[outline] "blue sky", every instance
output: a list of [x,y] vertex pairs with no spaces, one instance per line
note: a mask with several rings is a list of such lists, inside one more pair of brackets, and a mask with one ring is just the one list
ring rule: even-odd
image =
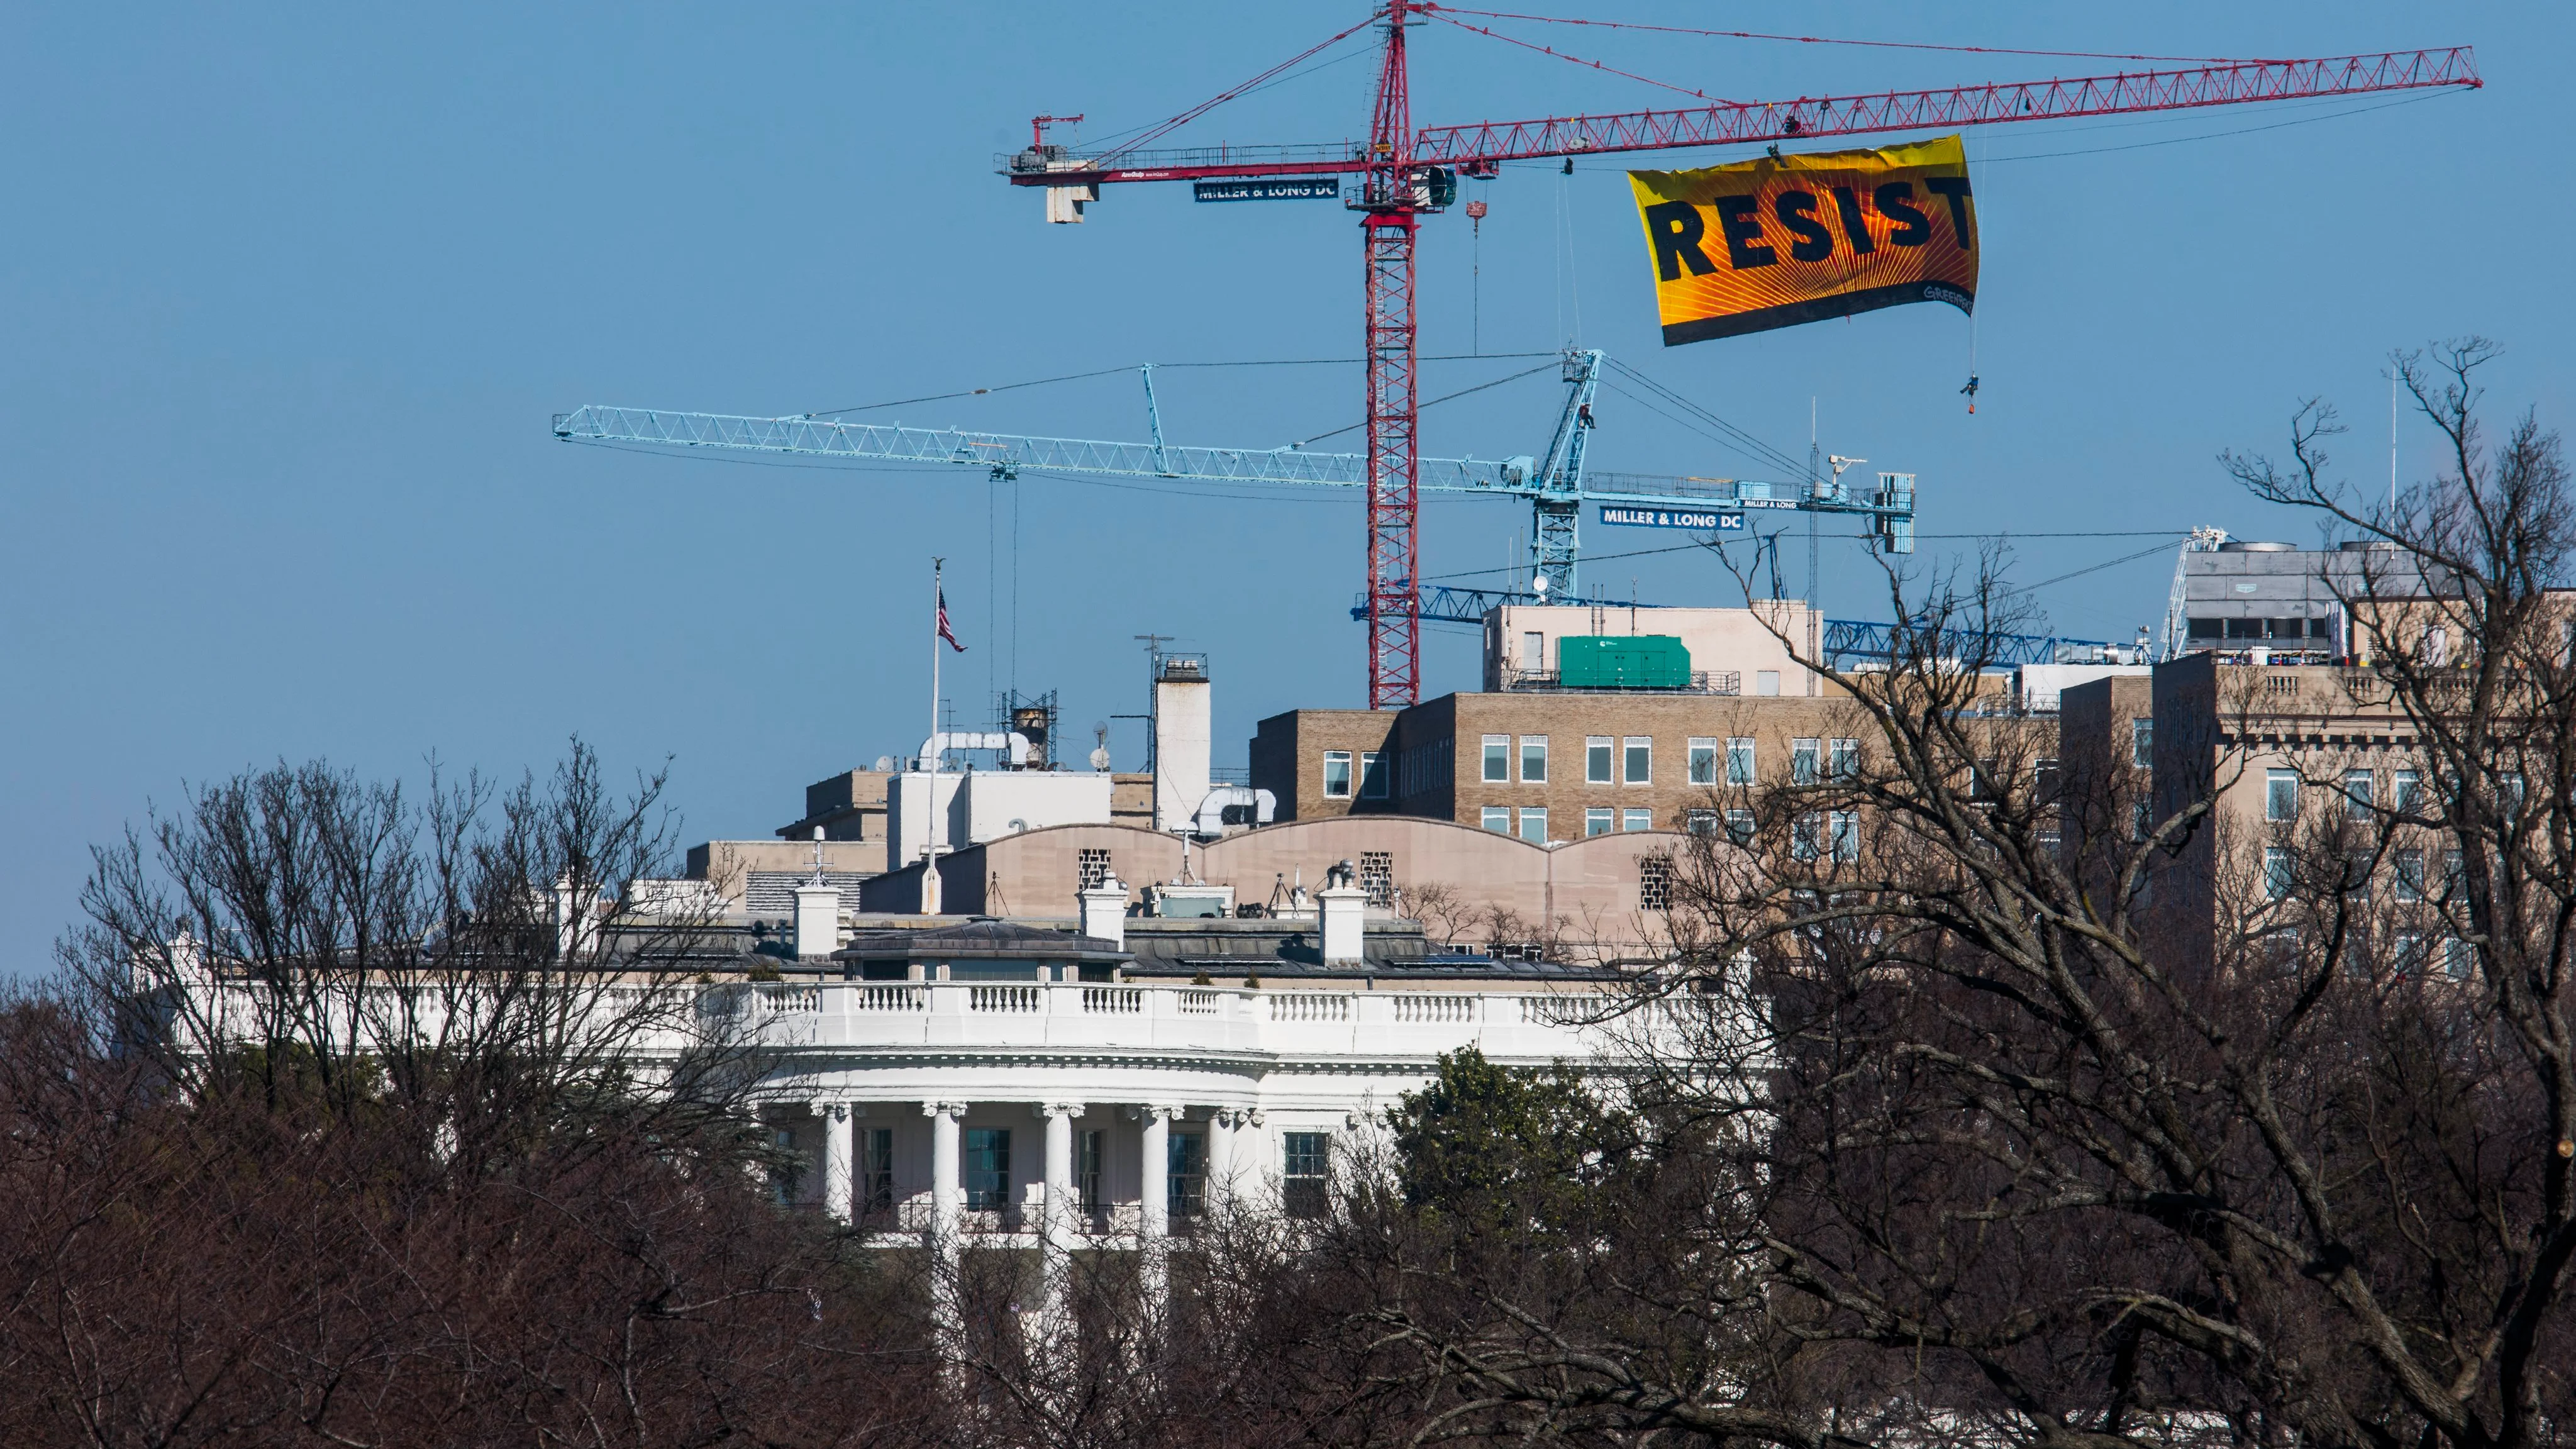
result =
[[[925,731],[925,564],[948,555],[952,614],[970,646],[947,675],[961,722],[980,722],[990,687],[1061,688],[1069,734],[1141,706],[1140,632],[1212,655],[1222,764],[1269,712],[1362,702],[1360,509],[1351,496],[1224,497],[1032,479],[999,496],[978,474],[737,466],[558,444],[548,416],[591,401],[775,415],[1135,365],[1355,356],[1360,309],[1357,227],[1328,202],[1193,206],[1185,187],[1115,189],[1080,227],[1055,227],[990,169],[1038,111],[1085,113],[1084,140],[1164,117],[1352,23],[1352,6],[1084,7],[941,6],[13,9],[0,55],[9,226],[0,249],[0,968],[31,970],[71,916],[89,848],[194,782],[284,757],[416,778],[427,755],[515,775],[583,735],[621,768],[669,763],[687,838],[764,835],[796,814],[805,782],[913,745]],[[2575,29],[2561,6],[1899,6],[1701,8],[1634,0],[1601,17],[1965,45],[2189,55],[2322,55],[2436,44],[2476,45],[2484,91],[1970,131],[1984,242],[1974,418],[1961,405],[1972,326],[1929,305],[1670,351],[1657,343],[1645,258],[1619,164],[1516,167],[1488,186],[1481,237],[1456,212],[1428,223],[1420,255],[1426,354],[1598,346],[1783,449],[1804,453],[1811,398],[1825,447],[1919,474],[1926,563],[2011,532],[2026,581],[2082,570],[2155,541],[2029,535],[2189,528],[2312,539],[2312,529],[2238,497],[2212,461],[2222,447],[2273,447],[2300,396],[2339,398],[2355,477],[2385,479],[2387,350],[2469,330],[2503,341],[2497,403],[2564,419],[2571,387],[2567,174],[2553,74]],[[2098,72],[2085,60],[1712,40],[1502,27],[1711,95],[1757,98]],[[1417,32],[1413,114],[1420,123],[1638,108],[1672,95],[1435,24]],[[1173,442],[1272,445],[1358,420],[1356,366],[1171,369],[1157,381]],[[867,415],[1102,438],[1142,435],[1142,391],[1128,374]],[[1194,124],[1186,140],[1333,141],[1365,129],[1369,59],[1317,67]],[[1536,451],[1559,398],[1546,373],[1427,413],[1428,453]],[[2061,630],[2121,639],[2159,614],[2172,559],[2162,552],[2039,591]],[[1607,397],[1591,459],[1602,469],[1739,473],[1747,464],[1621,398]],[[1525,514],[1470,499],[1426,510],[1426,573],[1497,569],[1514,558]],[[1733,601],[1704,560],[1667,555],[1596,562],[1586,582],[1675,603]],[[1829,613],[1882,615],[1864,554],[1828,539],[1822,585]],[[1431,691],[1473,686],[1474,637],[1449,629],[1430,642]],[[1428,367],[1432,396],[1530,365],[1483,359]],[[1594,558],[1664,539],[1586,525]],[[2432,462],[2422,429],[2400,436],[2408,477]]]

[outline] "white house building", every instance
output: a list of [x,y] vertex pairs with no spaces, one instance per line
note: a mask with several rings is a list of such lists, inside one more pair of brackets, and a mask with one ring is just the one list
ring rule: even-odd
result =
[[1296,1215],[1319,1208],[1336,1142],[1430,1079],[1437,1056],[1473,1045],[1497,1063],[1526,1066],[1592,1059],[1604,1046],[1597,1018],[1616,972],[1432,951],[1411,923],[1367,919],[1365,891],[1336,877],[1307,912],[1262,920],[1156,921],[1131,944],[1124,886],[1112,879],[1085,892],[1082,930],[995,919],[862,930],[829,957],[805,956],[814,983],[771,988],[772,1127],[817,1170],[784,1190],[892,1243],[932,1239],[1033,1247],[1126,1246],[1182,1231],[1214,1201],[1265,1204]]

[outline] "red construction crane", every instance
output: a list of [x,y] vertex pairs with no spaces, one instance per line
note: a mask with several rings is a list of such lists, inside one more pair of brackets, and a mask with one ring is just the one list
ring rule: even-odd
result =
[[[1364,252],[1368,488],[1369,707],[1411,705],[1419,694],[1415,239],[1419,216],[1443,210],[1454,199],[1456,176],[1489,177],[1510,161],[2166,110],[2481,83],[2469,47],[2303,60],[2255,60],[2073,79],[1756,103],[1727,102],[1677,109],[1414,129],[1409,114],[1406,30],[1431,18],[1493,35],[1450,14],[1533,20],[1554,18],[1456,10],[1423,0],[1388,0],[1370,18],[1113,148],[1085,153],[1041,140],[1001,163],[1011,185],[1048,188],[1049,220],[1076,221],[1103,184],[1263,177],[1358,176],[1359,188],[1344,203],[1360,214]],[[1148,144],[1373,23],[1382,28],[1384,50],[1365,144],[1229,146],[1153,151]]]

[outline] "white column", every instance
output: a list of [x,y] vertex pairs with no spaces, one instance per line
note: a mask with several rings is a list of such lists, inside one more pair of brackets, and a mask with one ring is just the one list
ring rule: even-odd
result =
[[923,1111],[933,1122],[932,1175],[932,1212],[926,1235],[932,1251],[932,1299],[934,1330],[943,1356],[954,1362],[963,1351],[962,1297],[959,1283],[962,1200],[959,1119],[965,1107],[961,1102],[924,1102]]
[[1072,1258],[1078,1210],[1074,1169],[1073,1120],[1085,1111],[1083,1103],[1045,1103],[1036,1109],[1045,1122],[1044,1174],[1045,1184],[1041,1226],[1041,1287],[1040,1342],[1031,1346],[1038,1361],[1055,1369],[1067,1364],[1072,1346]]
[[836,1221],[846,1224],[854,1219],[853,1113],[847,1103],[817,1101],[813,1110],[821,1120],[823,1139],[822,1166],[822,1193],[825,1210]]
[[1169,1228],[1168,1193],[1170,1121],[1181,1109],[1171,1106],[1149,1105],[1142,1108],[1144,1125],[1141,1133],[1142,1193],[1140,1208],[1142,1291],[1148,1324],[1158,1325],[1168,1296],[1167,1236]]
[[1037,1108],[1045,1123],[1045,1192],[1042,1234],[1049,1249],[1069,1252],[1077,1218],[1073,1156],[1073,1120],[1086,1110],[1082,1103],[1049,1103]]
[[1169,1121],[1176,1109],[1160,1106],[1147,1106],[1141,1109],[1144,1123],[1141,1134],[1142,1184],[1140,1210],[1140,1231],[1149,1244],[1164,1237],[1168,1231]]
[[1220,1204],[1231,1206],[1235,1190],[1236,1128],[1241,1116],[1236,1109],[1218,1108],[1210,1116],[1206,1199],[1211,1215],[1221,1211]]

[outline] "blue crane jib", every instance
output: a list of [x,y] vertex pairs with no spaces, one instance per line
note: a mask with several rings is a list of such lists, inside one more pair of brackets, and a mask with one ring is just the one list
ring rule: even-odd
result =
[[[1285,448],[1247,450],[1163,444],[1149,369],[1145,373],[1153,442],[1130,442],[1042,437],[983,431],[838,421],[814,416],[758,417],[592,405],[554,416],[552,432],[562,440],[834,457],[857,461],[969,466],[1006,479],[1025,473],[1165,478],[1184,482],[1359,487],[1367,482],[1366,456]],[[1847,489],[1841,479],[1794,484],[1730,478],[1587,472],[1584,461],[1603,353],[1586,349],[1566,353],[1562,375],[1570,390],[1545,453],[1496,459],[1420,458],[1417,486],[1431,492],[1514,497],[1531,504],[1531,574],[1558,598],[1575,594],[1580,514],[1585,504],[1670,512],[1678,508],[1740,515],[1747,509],[1781,509],[1866,516],[1880,552],[1912,552],[1915,483],[1911,474],[1881,474],[1877,491]]]

